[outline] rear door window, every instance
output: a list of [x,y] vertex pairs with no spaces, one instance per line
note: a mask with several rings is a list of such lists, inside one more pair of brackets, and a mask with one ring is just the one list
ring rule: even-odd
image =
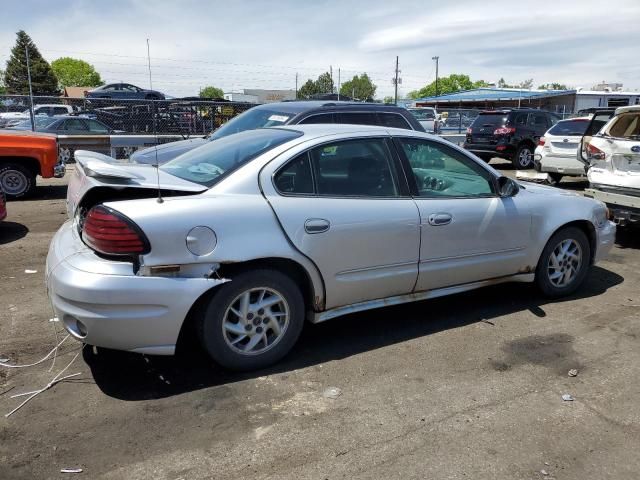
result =
[[405,118],[401,115],[396,113],[384,112],[378,112],[378,116],[380,121],[380,125],[387,127],[396,128],[406,129],[410,130],[412,129],[410,125]]
[[610,136],[620,138],[636,140],[640,140],[640,112],[632,112],[619,115],[612,123],[607,132]]
[[398,190],[396,182],[396,176],[385,140],[380,138],[368,138],[355,140],[339,141],[314,148],[309,153],[316,182],[317,193],[321,195],[332,196],[383,197],[393,197],[398,196]]
[[322,114],[315,114],[305,118],[298,124],[329,124],[334,123],[333,114],[331,113],[324,113]]
[[278,191],[284,194],[314,194],[314,187],[313,178],[309,156],[307,151],[289,162],[285,167],[278,171],[274,178],[275,185]]
[[375,125],[378,125],[379,123],[374,112],[337,112],[336,115],[336,123],[343,124]]

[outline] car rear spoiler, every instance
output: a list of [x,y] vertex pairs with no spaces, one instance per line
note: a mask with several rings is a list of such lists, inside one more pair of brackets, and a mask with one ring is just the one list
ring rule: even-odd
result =
[[76,163],[80,165],[86,176],[97,178],[106,178],[129,179],[131,180],[143,178],[126,169],[119,166],[117,160],[107,155],[95,152],[84,150],[78,150],[74,152]]

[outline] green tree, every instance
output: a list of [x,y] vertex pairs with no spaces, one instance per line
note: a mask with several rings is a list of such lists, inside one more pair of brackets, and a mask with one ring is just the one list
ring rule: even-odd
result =
[[203,98],[224,98],[224,94],[223,90],[214,86],[207,86],[201,89],[199,97]]
[[512,88],[515,86],[507,84],[505,80],[501,77],[497,83],[497,87],[500,88]]
[[524,81],[523,81],[518,84],[518,88],[527,89],[531,89],[533,86],[533,79],[528,79]]
[[333,80],[329,72],[324,72],[326,73],[321,74],[316,81],[317,87],[319,91],[318,93],[334,93],[335,91]]
[[558,82],[554,82],[552,83],[548,83],[538,86],[538,89],[545,90],[567,90],[568,88],[565,84],[557,83]]
[[[466,90],[488,86],[487,83],[482,80],[473,82],[468,75],[460,74],[452,74],[447,77],[438,78],[438,85],[437,94],[442,95],[455,92],[462,90]],[[409,92],[408,96],[411,98],[418,98],[434,96],[436,95],[436,84],[435,80],[418,91]]]
[[51,67],[59,82],[60,87],[97,87],[104,83],[99,74],[92,65],[82,60],[68,57],[62,57],[55,60],[51,63]]
[[394,102],[394,97],[390,96],[385,96],[383,100],[383,103],[388,104],[393,104]]
[[6,89],[4,85],[4,71],[2,70],[0,70],[0,95],[2,95],[6,93]]
[[50,66],[44,59],[31,39],[25,32],[21,30],[17,34],[17,38],[16,43],[11,52],[10,58],[7,62],[4,77],[5,86],[8,93],[17,94],[29,94],[27,63],[25,55],[25,47],[29,54],[33,94],[37,95],[58,95],[59,91],[58,84],[58,80]]
[[316,81],[309,79],[302,85],[298,91],[298,98],[307,99],[317,94],[334,93],[335,90],[333,81],[329,72],[325,72],[319,76]]
[[364,101],[372,101],[375,95],[377,87],[372,82],[366,73],[364,73],[360,76],[356,75],[350,80],[343,83],[340,89],[340,94],[345,96]]

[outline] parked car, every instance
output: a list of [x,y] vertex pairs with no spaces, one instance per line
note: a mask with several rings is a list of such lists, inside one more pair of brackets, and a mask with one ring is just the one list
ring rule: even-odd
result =
[[0,187],[8,198],[17,198],[30,195],[36,187],[36,178],[39,174],[42,178],[61,177],[65,175],[65,165],[58,160],[56,135],[42,133],[36,133],[28,131],[20,131],[0,130]]
[[[51,117],[59,115],[65,115],[74,113],[76,111],[71,105],[53,104],[34,105],[34,116],[39,117]],[[0,113],[0,128],[5,128],[13,126],[26,120],[30,120],[30,109],[19,112],[10,112]]]
[[78,169],[69,182],[67,205],[72,220],[64,224],[52,240],[47,259],[47,287],[54,310],[71,336],[87,344],[148,354],[173,354],[182,328],[194,327],[211,358],[229,369],[259,369],[279,360],[294,346],[305,321],[320,322],[353,312],[441,296],[508,281],[535,282],[546,295],[557,297],[570,294],[581,286],[591,265],[604,257],[614,242],[615,225],[607,220],[607,211],[603,203],[546,186],[517,183],[462,149],[438,137],[411,130],[348,125],[297,125],[246,131],[217,140],[160,166],[109,163],[109,157],[89,152],[77,155]]
[[552,127],[540,138],[534,154],[534,167],[538,172],[547,173],[552,182],[558,183],[563,176],[584,176],[586,172],[583,163],[577,160],[576,156],[579,143],[591,119],[590,117],[578,117],[560,121]]
[[[617,108],[612,117],[609,111],[596,111],[589,126],[588,126],[577,153],[578,158],[588,169],[587,175],[590,185],[585,194],[606,203],[616,221],[622,225],[640,222],[640,105]],[[601,122],[607,122],[600,128]]]
[[136,99],[159,100],[165,99],[165,95],[159,91],[140,88],[134,85],[126,83],[114,83],[101,86],[88,91],[85,97],[92,99]]
[[408,110],[419,122],[427,133],[439,133],[439,123],[437,117],[437,113],[435,109],[430,107],[416,107],[414,108],[408,108]]
[[[98,120],[76,116],[60,116],[58,117],[44,117],[35,119],[36,127],[36,131],[41,132],[59,135],[110,135],[127,133],[121,130],[114,130]],[[67,163],[73,160],[73,149],[68,146],[59,146],[59,162]],[[26,120],[11,128],[11,130],[31,130],[31,124],[30,120]]]
[[512,161],[515,167],[521,169],[527,169],[533,167],[533,154],[539,139],[552,126],[559,120],[557,116],[549,112],[533,109],[506,109],[480,112],[466,132],[466,140],[463,147],[487,161],[494,157],[499,157]]
[[0,221],[4,220],[6,218],[7,214],[6,205],[6,201],[4,193],[0,185]]
[[266,104],[254,107],[230,120],[205,138],[193,138],[138,150],[130,158],[133,163],[164,163],[188,151],[229,135],[247,130],[274,126],[304,124],[330,124],[334,123],[372,125],[409,129],[424,132],[424,127],[406,109],[391,105],[370,103],[311,101],[294,101]]

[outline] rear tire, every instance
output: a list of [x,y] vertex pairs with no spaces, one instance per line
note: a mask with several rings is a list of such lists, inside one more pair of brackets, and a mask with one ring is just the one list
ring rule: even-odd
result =
[[554,234],[549,240],[542,253],[537,266],[535,276],[536,283],[542,292],[548,297],[555,298],[566,296],[575,292],[584,281],[589,269],[591,257],[591,250],[589,240],[583,231],[575,227],[565,227]]
[[533,164],[533,149],[529,145],[525,144],[519,146],[512,160],[512,162],[517,169],[528,169],[532,168]]
[[0,165],[0,187],[9,199],[13,199],[30,196],[34,192],[36,185],[36,175],[28,169],[22,165],[9,163]]
[[197,325],[198,335],[206,351],[214,361],[227,369],[241,371],[261,369],[269,366],[278,361],[288,353],[296,342],[303,328],[305,313],[304,301],[301,291],[292,279],[279,271],[270,269],[259,269],[240,273],[232,278],[231,282],[221,285],[205,306],[197,314]]

